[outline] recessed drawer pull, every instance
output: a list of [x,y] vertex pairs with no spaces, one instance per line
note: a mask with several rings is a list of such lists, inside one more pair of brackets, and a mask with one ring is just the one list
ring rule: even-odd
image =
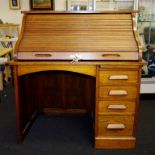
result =
[[126,75],[113,75],[108,78],[111,80],[128,80],[128,76]]
[[126,90],[110,90],[109,95],[110,96],[126,96],[128,94]]
[[117,110],[124,110],[128,108],[124,105],[110,105],[109,104],[108,109],[114,110],[112,109]]
[[122,129],[120,130],[125,129],[125,125],[123,124],[108,124],[107,127],[107,129],[112,130],[119,130]]
[[38,54],[34,54],[35,57],[51,57],[52,55],[53,54],[48,54],[50,53],[46,54],[48,53],[39,53]]
[[102,57],[120,57],[120,54],[102,54]]

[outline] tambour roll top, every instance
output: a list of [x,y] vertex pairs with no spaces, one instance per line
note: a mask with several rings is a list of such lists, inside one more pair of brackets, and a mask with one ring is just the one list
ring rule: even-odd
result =
[[[43,52],[45,53],[52,52],[77,52],[97,52],[97,54],[101,52],[108,52],[116,54],[116,52],[120,53],[125,52],[130,55],[132,52],[131,60],[139,60],[139,49],[137,41],[135,36],[133,24],[133,13],[128,11],[125,12],[115,11],[113,12],[82,12],[78,13],[68,12],[24,12],[24,15],[21,36],[16,46],[16,53],[21,53],[17,58],[25,59],[31,59],[31,56],[26,58],[26,52],[30,54],[34,53],[39,52],[39,54]],[[121,57],[117,56],[120,61]],[[21,56],[22,52],[25,56]]]

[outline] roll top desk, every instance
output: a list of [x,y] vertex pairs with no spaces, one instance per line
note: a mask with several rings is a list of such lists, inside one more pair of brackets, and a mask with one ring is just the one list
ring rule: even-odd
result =
[[141,72],[141,49],[136,32],[135,17],[135,12],[127,11],[88,12],[72,12],[33,11],[29,12],[24,12],[21,34],[16,45],[14,57],[14,78],[16,101],[16,111],[17,123],[18,139],[21,144],[37,113],[52,113],[56,114],[67,113],[73,113],[78,114],[90,112],[92,114],[94,127],[94,138],[95,148],[134,148],[136,140],[136,129],[138,109]]

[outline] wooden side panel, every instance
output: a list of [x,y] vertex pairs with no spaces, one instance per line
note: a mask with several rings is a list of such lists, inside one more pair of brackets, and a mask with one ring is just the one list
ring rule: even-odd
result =
[[105,51],[110,52],[117,51],[129,51],[134,52],[138,51],[132,28],[131,14],[27,14],[25,26],[24,37],[21,41],[18,51],[34,52],[51,51],[65,51],[63,52],[70,51],[74,52],[79,51]]
[[29,89],[27,81],[27,79],[26,77],[25,84],[25,85],[21,87],[21,83],[19,79],[18,74],[17,66],[14,66],[14,83],[15,89],[16,107],[16,118],[17,130],[17,134],[18,142],[21,143],[22,143],[24,138],[26,134],[26,133],[31,126],[31,125],[33,122],[37,113],[36,108],[34,105],[34,103],[29,100],[26,95],[29,93]]

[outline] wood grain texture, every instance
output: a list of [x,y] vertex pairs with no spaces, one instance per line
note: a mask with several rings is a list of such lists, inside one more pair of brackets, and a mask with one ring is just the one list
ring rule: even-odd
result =
[[[99,90],[99,95],[100,99],[113,100],[133,100],[137,98],[137,93],[138,89],[137,91],[137,86],[103,86],[105,87],[100,87]],[[123,95],[125,94],[121,95],[123,94],[118,95],[120,94],[116,95],[112,95],[108,94],[111,92],[109,91],[124,91],[128,94]]]
[[[141,60],[141,49],[135,28],[134,19],[134,15],[135,11],[116,11],[94,12],[61,12],[45,11],[41,12],[37,11],[29,12],[24,12],[21,35],[16,45],[16,52],[14,61],[8,63],[14,65],[15,73],[16,94],[17,124],[19,139],[20,142],[24,137],[25,132],[30,123],[35,110],[48,114],[73,114],[90,113],[94,116],[93,121],[95,131],[95,148],[134,148],[136,139],[136,128],[138,108],[140,84]],[[78,52],[86,52],[85,59],[77,62],[71,63],[71,59],[67,59],[70,54],[75,54]],[[102,59],[96,54],[96,52],[102,54]],[[109,95],[111,92],[115,92],[114,95]],[[119,92],[126,92],[123,95]],[[115,94],[117,91],[117,97]]]
[[56,110],[60,112],[59,114],[66,111],[66,114],[75,110],[75,112],[79,110],[89,112],[93,111],[94,107],[95,99],[95,78],[93,77],[80,74],[71,72],[59,71],[42,71],[44,72],[39,72],[23,75],[19,77],[20,88],[21,92],[20,91],[21,96],[21,100],[23,109],[23,113],[26,118],[29,118],[29,113],[31,116],[31,111],[33,111],[33,107],[34,107],[40,111],[38,112],[50,112],[49,108],[53,109],[54,114]]
[[[112,116],[98,116],[98,122],[97,127],[98,125],[97,136],[96,134],[97,138],[99,136],[103,137],[102,136],[106,137],[108,136],[112,137],[125,136],[132,136],[133,134],[133,130],[134,116],[116,116],[110,115]],[[109,129],[108,126],[110,124],[122,124],[126,127],[119,129],[120,128],[116,129]]]
[[[135,114],[135,109],[136,105],[135,101],[121,101],[123,100],[117,101],[107,101],[101,100],[103,101],[99,101],[97,108],[98,109],[98,113],[99,115],[103,114],[106,115],[112,114],[123,115],[128,115]],[[124,109],[116,108],[109,108],[109,106],[111,106],[112,104],[113,106],[116,105],[125,106],[125,108]]]
[[137,23],[136,25],[137,22],[135,16],[136,15],[132,13],[132,19],[133,27],[133,31],[137,44],[139,50],[138,55],[139,53],[139,61],[142,61],[142,47],[141,42],[138,35],[137,30]]
[[96,137],[95,140],[95,147],[99,149],[103,148],[106,149],[122,149],[126,148],[127,149],[131,149],[135,148],[135,146],[136,138],[134,137]]
[[72,65],[70,62],[70,65],[60,64],[62,65],[44,65],[38,66],[34,65],[26,66],[28,65],[23,66],[19,66],[18,69],[18,76],[19,76],[32,73],[44,71],[50,70],[48,71],[67,71],[79,73],[95,77],[96,75],[96,67],[92,65]]
[[130,60],[135,61],[133,60],[138,60],[138,53],[134,52],[94,52],[90,51],[84,52],[44,52],[38,52],[34,51],[36,52],[18,52],[15,57],[18,60],[42,60],[63,61],[63,60],[68,61],[74,62],[85,61],[95,61],[112,60]]
[[81,61],[73,63],[73,64],[69,61],[20,61],[12,60],[14,61],[10,61],[6,64],[16,66],[45,66],[50,65],[48,66],[55,65],[76,65],[74,66],[78,65],[80,66],[84,65],[88,66],[87,65],[93,66],[97,66],[99,69],[99,71],[108,70],[115,70],[113,71],[120,69],[123,71],[124,70],[139,70],[139,67],[143,66],[141,62],[133,61]]
[[[122,85],[122,84],[126,85],[130,84],[134,84],[134,85],[138,83],[138,71],[130,70],[129,69],[125,71],[124,70],[108,71],[109,70],[104,71],[100,71],[99,78],[100,85],[107,85],[105,84],[114,85]],[[112,79],[112,77],[114,77],[115,75],[115,78]],[[124,79],[124,76],[128,78],[126,78]],[[123,78],[120,78],[120,76],[123,77]]]
[[130,49],[131,52],[137,52],[138,50],[135,38],[133,32],[132,27],[131,14],[121,14],[117,13],[111,14],[69,14],[50,14],[26,14],[26,21],[24,27],[24,38],[22,38],[18,47],[18,52],[24,52],[22,51],[30,52],[35,51],[33,52],[52,51],[60,51],[65,52],[70,51],[74,52],[79,51],[104,51],[109,52],[120,51],[126,52]]

